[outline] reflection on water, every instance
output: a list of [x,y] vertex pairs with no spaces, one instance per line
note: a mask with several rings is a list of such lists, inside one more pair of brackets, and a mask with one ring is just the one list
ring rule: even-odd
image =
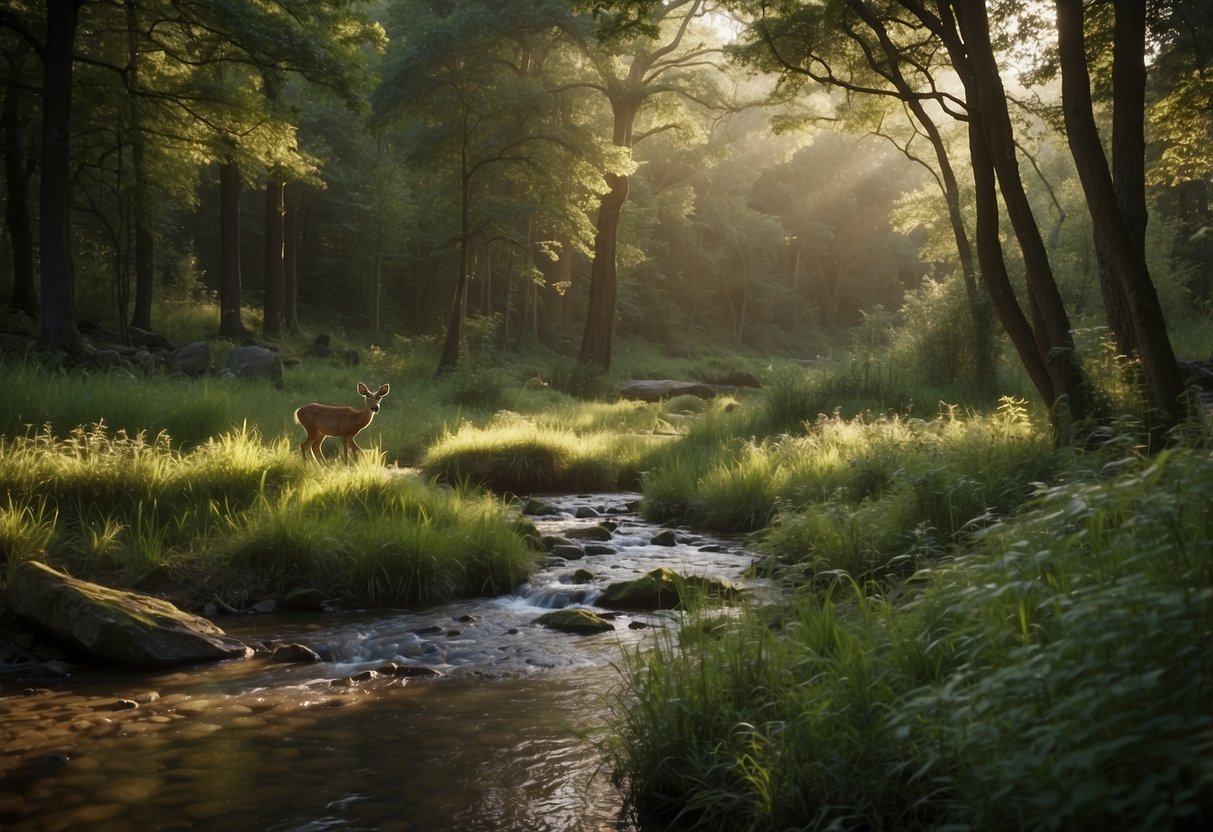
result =
[[597,695],[618,680],[611,670],[583,670],[488,682],[471,678],[316,692],[301,697],[282,690],[212,698],[170,693],[125,710],[115,710],[118,698],[80,693],[49,693],[0,701],[7,751],[5,779],[0,782],[0,824],[4,829],[387,830],[628,830],[619,817],[619,797],[606,776],[596,744],[604,738]]
[[[301,641],[313,647],[326,661],[311,665],[277,665],[258,659],[158,675],[78,678],[55,690],[0,697],[0,828],[7,830],[276,830],[395,830],[515,832],[590,832],[632,830],[602,756],[611,695],[621,681],[613,664],[671,617],[667,615],[618,616],[615,633],[583,638],[546,630],[531,623],[556,592],[568,591],[571,603],[591,602],[607,582],[636,576],[658,565],[736,580],[750,559],[744,551],[688,536],[676,547],[650,545],[652,528],[616,508],[618,527],[608,547],[573,563],[555,560],[541,568],[516,597],[460,603],[424,610],[313,617],[269,616],[222,620],[225,630],[245,640]],[[540,523],[552,535],[596,521],[572,518],[577,503],[610,510],[626,497],[566,498],[567,515]],[[386,662],[421,665],[442,673],[441,679],[423,680],[373,673]]]

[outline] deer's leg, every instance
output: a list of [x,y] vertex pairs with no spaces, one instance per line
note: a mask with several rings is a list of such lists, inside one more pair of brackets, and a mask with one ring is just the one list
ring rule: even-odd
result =
[[321,463],[325,462],[325,459],[322,448],[325,437],[323,434],[318,434],[312,442],[313,455],[317,462]]

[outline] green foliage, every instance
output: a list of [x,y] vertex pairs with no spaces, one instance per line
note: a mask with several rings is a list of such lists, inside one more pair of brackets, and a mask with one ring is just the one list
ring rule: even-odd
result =
[[[618,706],[616,759],[640,809],[692,819],[703,829],[971,828],[1199,829],[1212,819],[1213,661],[1206,645],[1213,608],[1213,459],[1206,448],[1175,449],[1153,458],[1114,458],[1104,467],[1084,454],[1072,454],[1073,474],[1037,493],[1024,510],[988,524],[959,555],[923,572],[888,596],[843,578],[780,609],[753,609],[738,622],[634,658],[627,670],[629,693]],[[861,532],[872,514],[854,523]]]
[[945,281],[926,280],[917,288],[906,293],[900,313],[900,324],[897,328],[892,351],[895,362],[913,369],[917,378],[953,385],[974,384],[977,369],[976,332],[963,281],[957,275]]

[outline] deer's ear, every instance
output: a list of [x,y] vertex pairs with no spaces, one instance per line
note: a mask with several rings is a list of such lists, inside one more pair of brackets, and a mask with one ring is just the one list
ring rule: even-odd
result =
[[359,382],[357,387],[359,394],[364,396],[369,395],[369,390],[363,382]]
[[381,386],[376,395],[379,397],[383,397],[389,394],[390,388],[389,384],[386,383]]

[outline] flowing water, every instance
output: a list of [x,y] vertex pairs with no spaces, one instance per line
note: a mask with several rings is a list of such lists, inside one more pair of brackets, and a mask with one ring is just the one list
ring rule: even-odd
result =
[[[514,596],[452,603],[422,610],[223,617],[219,626],[248,643],[303,643],[321,655],[322,663],[281,665],[259,658],[156,674],[83,673],[47,689],[4,694],[0,701],[0,828],[7,830],[292,830],[376,830],[564,832],[633,831],[603,754],[612,704],[620,686],[619,660],[676,620],[672,613],[618,614],[614,632],[580,637],[538,627],[533,619],[556,606],[593,606],[605,585],[666,566],[683,573],[740,580],[752,556],[739,546],[679,531],[677,546],[653,545],[654,528],[634,515],[634,495],[586,495],[552,499],[562,514],[534,519],[544,534],[561,535],[609,519],[618,525],[608,542],[587,545],[582,559],[550,558]],[[387,663],[439,672],[434,679],[380,672]]]

